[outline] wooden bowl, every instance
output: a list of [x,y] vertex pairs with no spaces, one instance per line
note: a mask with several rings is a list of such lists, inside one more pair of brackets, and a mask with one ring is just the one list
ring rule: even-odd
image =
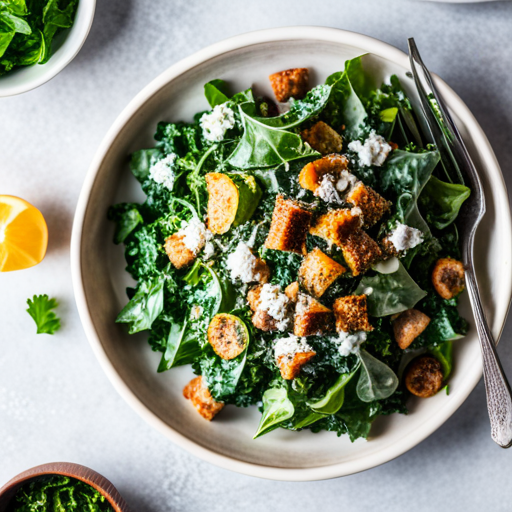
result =
[[0,512],[6,512],[11,501],[20,487],[30,481],[46,475],[60,475],[65,476],[79,480],[89,485],[101,493],[107,500],[115,512],[130,512],[130,509],[120,494],[111,482],[95,471],[84,466],[72,463],[56,462],[41,465],[30,469],[21,473],[13,478],[2,487],[0,489]]

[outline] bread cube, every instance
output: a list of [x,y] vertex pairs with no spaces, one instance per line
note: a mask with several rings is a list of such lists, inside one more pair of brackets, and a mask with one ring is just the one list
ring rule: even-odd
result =
[[369,269],[371,265],[382,258],[382,252],[378,244],[365,232],[360,230],[351,234],[345,239],[341,245],[343,256],[353,275],[356,276],[365,272]]
[[465,287],[465,272],[463,263],[452,258],[442,258],[437,261],[432,274],[432,282],[436,291],[442,298],[447,300],[452,298],[462,292]]
[[393,322],[393,330],[395,339],[400,348],[404,350],[409,347],[416,338],[426,329],[430,322],[430,318],[423,313],[415,309],[410,309],[401,313]]
[[334,317],[332,311],[313,298],[304,294],[299,294],[296,306],[294,325],[294,335],[299,336],[319,335],[334,331]]
[[180,269],[189,266],[195,260],[196,256],[191,250],[186,247],[183,241],[184,235],[176,233],[166,239],[164,246],[166,252],[171,263],[178,269]]
[[211,421],[220,410],[224,407],[224,403],[221,403],[214,400],[210,393],[201,376],[198,376],[190,381],[183,390],[183,396],[191,401],[193,405],[202,417],[209,421]]
[[299,280],[302,286],[314,297],[321,297],[333,282],[347,270],[340,264],[325,254],[318,248],[314,248],[304,259],[299,270]]
[[342,149],[343,141],[341,136],[332,128],[323,121],[319,121],[310,128],[303,130],[301,134],[302,139],[310,145],[315,150],[323,155],[327,155],[331,153],[340,153]]
[[285,289],[285,293],[291,302],[297,302],[299,290],[299,283],[296,281],[288,285]]
[[292,355],[283,355],[278,358],[277,364],[280,369],[281,375],[283,379],[288,380],[292,380],[298,376],[303,366],[311,360],[316,354],[314,351],[303,353],[296,353]]
[[333,305],[333,309],[336,322],[336,330],[339,332],[345,332],[370,331],[374,328],[369,324],[367,309],[367,298],[365,294],[357,296],[358,295],[353,295],[337,298]]
[[309,230],[310,234],[320,237],[331,243],[341,246],[349,235],[359,230],[363,221],[362,217],[356,209],[342,209],[332,210],[318,217],[313,223]]
[[342,171],[347,169],[348,165],[348,160],[345,155],[331,154],[309,163],[304,166],[299,175],[299,184],[304,188],[313,192],[317,190],[325,174],[332,174],[337,177]]
[[293,68],[270,75],[269,79],[277,101],[281,102],[285,102],[291,98],[300,99],[304,98],[309,88],[309,70],[306,68]]
[[350,191],[346,197],[346,201],[361,209],[364,223],[363,227],[367,229],[375,225],[390,208],[391,204],[371,188],[365,185],[361,182],[358,182]]
[[291,200],[284,199],[280,194],[276,200],[269,232],[264,246],[269,249],[292,252],[300,254],[306,254],[306,239],[311,220],[312,214],[309,210],[304,209],[298,202]]

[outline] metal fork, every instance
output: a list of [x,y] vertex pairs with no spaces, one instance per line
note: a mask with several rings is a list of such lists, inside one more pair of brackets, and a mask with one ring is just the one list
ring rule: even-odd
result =
[[491,426],[491,437],[500,447],[507,448],[512,445],[512,392],[496,352],[495,343],[484,314],[474,270],[474,239],[476,230],[486,210],[484,192],[478,173],[463,142],[459,132],[434,84],[431,76],[421,58],[413,38],[408,40],[410,65],[420,98],[422,109],[433,139],[443,156],[447,172],[453,181],[466,180],[471,190],[471,195],[461,209],[457,224],[462,241],[462,257],[465,269],[465,278],[479,337],[483,361],[483,371],[486,390],[488,412]]

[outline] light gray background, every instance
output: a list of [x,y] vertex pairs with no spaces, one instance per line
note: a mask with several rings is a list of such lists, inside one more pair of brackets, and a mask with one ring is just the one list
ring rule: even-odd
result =
[[[433,510],[512,511],[512,451],[504,451],[491,442],[482,381],[457,413],[431,437],[405,455],[379,468],[341,479],[314,483],[279,483],[242,476],[212,466],[189,455],[145,424],[119,397],[96,362],[82,330],[73,299],[69,260],[69,245],[72,220],[81,185],[97,146],[116,117],[138,91],[168,66],[213,42],[250,30],[296,24],[326,25],[366,33],[405,50],[407,38],[414,35],[428,66],[442,76],[463,98],[486,131],[510,186],[512,182],[510,144],[512,137],[512,2],[455,5],[394,0],[259,0],[99,0],[94,24],[86,44],[74,62],[51,82],[22,96],[0,100],[0,193],[21,196],[40,208],[48,221],[50,236],[48,255],[40,266],[21,272],[0,274],[0,485],[23,470],[46,461],[72,461],[90,466],[112,480],[136,512],[246,510],[358,510],[429,511]],[[27,297],[43,292],[59,298],[63,328],[56,336],[36,335],[33,322],[24,311]],[[499,350],[506,370],[512,377],[512,321],[507,323]]]

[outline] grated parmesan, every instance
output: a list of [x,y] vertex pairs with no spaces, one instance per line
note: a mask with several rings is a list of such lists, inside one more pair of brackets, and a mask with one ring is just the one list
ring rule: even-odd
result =
[[276,340],[274,347],[274,354],[277,361],[281,356],[286,356],[291,359],[292,359],[295,354],[300,353],[305,353],[313,351],[312,347],[307,343],[306,338],[303,337],[301,338],[290,333],[287,338],[280,338]]
[[220,104],[215,106],[211,113],[204,113],[200,120],[200,125],[203,131],[203,136],[208,140],[214,142],[218,142],[223,140],[227,130],[233,128],[235,124],[235,119],[233,110],[228,107],[224,104]]
[[350,334],[341,330],[338,337],[331,338],[332,342],[338,345],[338,350],[341,356],[346,357],[352,354],[359,354],[360,346],[367,340],[367,333],[364,331],[358,331],[354,333]]
[[283,331],[289,326],[290,320],[288,308],[290,301],[286,295],[282,293],[279,286],[266,283],[262,286],[257,309],[267,312],[276,322],[276,328],[281,331]]
[[404,251],[415,247],[423,242],[423,233],[419,230],[401,223],[399,222],[387,239],[393,244],[397,251]]
[[253,253],[250,247],[245,242],[239,242],[239,243],[234,252],[228,255],[226,262],[227,267],[231,274],[232,281],[235,282],[238,277],[242,282],[247,283],[259,281],[261,277],[260,273],[256,271],[257,262],[257,258]]
[[342,201],[336,187],[335,178],[332,174],[325,174],[322,178],[320,185],[313,194],[326,202],[335,203],[341,203]]
[[338,179],[336,183],[336,189],[340,192],[349,192],[355,185],[359,180],[352,174],[346,170],[342,170]]
[[174,153],[170,153],[170,154],[154,163],[150,168],[149,172],[151,179],[157,183],[162,185],[167,189],[172,191],[174,185],[175,179],[174,165],[177,158],[177,155]]
[[183,236],[182,241],[187,248],[196,255],[201,251],[207,242],[212,238],[213,234],[206,228],[205,224],[195,217],[188,222],[184,224],[178,234]]
[[391,147],[382,136],[376,134],[375,130],[372,130],[363,145],[360,141],[353,141],[348,145],[348,149],[358,154],[359,166],[382,166],[391,150]]

